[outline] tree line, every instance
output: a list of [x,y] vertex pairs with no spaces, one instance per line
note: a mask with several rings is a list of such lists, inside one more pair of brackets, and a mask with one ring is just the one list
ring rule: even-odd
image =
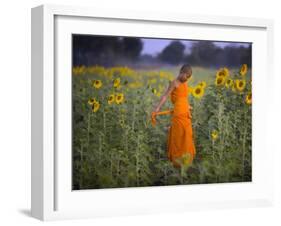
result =
[[181,41],[175,40],[168,45],[159,53],[155,56],[148,54],[142,55],[143,43],[141,38],[131,37],[99,36],[91,35],[72,35],[72,58],[74,66],[83,65],[101,65],[107,67],[119,65],[140,63],[145,64],[162,63],[172,65],[176,65],[187,62],[194,66],[213,67],[227,66],[228,67],[236,67],[246,63],[250,68],[252,61],[252,48],[250,44],[249,47],[229,45],[223,48],[215,44],[211,41],[197,41],[193,43],[188,53],[186,53],[186,46]]

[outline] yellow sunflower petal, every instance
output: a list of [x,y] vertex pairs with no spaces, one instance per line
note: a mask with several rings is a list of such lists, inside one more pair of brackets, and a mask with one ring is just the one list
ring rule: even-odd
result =
[[115,78],[117,79],[114,79],[113,85],[116,89],[117,88],[119,87],[121,82],[120,78]]
[[251,105],[252,103],[252,94],[250,93],[248,93],[245,98],[245,100],[246,104]]
[[248,70],[247,64],[243,64],[241,67],[239,72],[241,76],[245,76]]
[[93,105],[92,110],[93,112],[97,112],[100,107],[100,103],[99,102],[95,102]]
[[224,76],[217,76],[215,81],[215,85],[218,86],[223,86],[225,84],[225,80],[226,80]]
[[102,81],[100,80],[94,80],[93,82],[93,86],[98,89],[102,86]]
[[197,86],[193,88],[192,93],[193,96],[199,99],[204,95],[204,88],[202,86],[198,85]]
[[115,98],[114,94],[112,94],[108,96],[108,104],[112,104],[115,100]]
[[226,78],[225,86],[228,88],[232,88],[234,83],[233,84],[233,80],[229,78],[227,80]]
[[205,88],[207,84],[206,83],[205,81],[201,81],[198,85],[202,86],[202,88]]
[[213,130],[211,134],[211,136],[212,140],[216,140],[218,137],[218,131],[217,130]]
[[124,100],[124,94],[123,93],[119,93],[118,95],[117,93],[115,100],[117,104],[121,104]]
[[236,79],[235,82],[235,89],[241,92],[245,89],[246,85],[246,80],[242,79]]

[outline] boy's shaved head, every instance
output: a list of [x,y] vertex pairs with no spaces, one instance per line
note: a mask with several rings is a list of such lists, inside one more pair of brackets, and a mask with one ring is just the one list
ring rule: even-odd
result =
[[192,69],[190,65],[189,64],[185,64],[181,67],[180,72],[181,73],[186,73],[190,75],[190,77],[192,73]]

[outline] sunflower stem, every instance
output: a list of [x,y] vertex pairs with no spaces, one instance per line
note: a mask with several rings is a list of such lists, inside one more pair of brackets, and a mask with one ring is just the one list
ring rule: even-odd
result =
[[184,184],[185,168],[183,164],[181,164],[180,169],[180,176],[181,184]]
[[[220,103],[218,109],[218,127],[221,134],[222,134],[222,121],[223,107],[223,103]],[[223,140],[221,135],[220,144],[220,160],[222,160],[223,150]]]
[[116,172],[117,170],[116,174],[116,178],[118,181],[119,174],[120,168],[119,170],[120,166],[120,159],[118,154],[117,161],[117,168]]
[[105,106],[103,109],[103,125],[104,133],[106,136],[106,119]]
[[246,110],[244,113],[244,122],[245,120],[244,127],[245,125],[243,133],[242,148],[242,181],[244,181],[245,167],[245,152],[246,136],[247,130],[246,123],[246,119],[245,121],[246,115]]
[[111,181],[113,178],[113,156],[111,155],[113,155],[111,152],[110,157],[110,171]]
[[137,182],[137,186],[139,186],[139,136],[137,136],[137,140],[136,155],[136,174]]
[[132,131],[134,131],[135,119],[135,103],[133,106],[133,111],[132,124]]
[[82,172],[83,166],[83,146],[81,142],[81,156],[80,157],[81,161],[80,172],[81,170],[80,175],[79,188],[82,188],[83,186],[83,176]]
[[212,154],[213,162],[215,159],[215,153],[214,144],[214,140],[212,138]]
[[102,146],[101,135],[99,135],[99,140],[98,153],[98,164],[100,164],[101,160]]
[[89,151],[90,141],[90,131],[91,125],[90,127],[91,121],[91,116],[92,112],[89,112],[88,115],[88,119],[87,134],[87,146]]
[[164,184],[167,185],[167,165],[165,165],[164,168]]

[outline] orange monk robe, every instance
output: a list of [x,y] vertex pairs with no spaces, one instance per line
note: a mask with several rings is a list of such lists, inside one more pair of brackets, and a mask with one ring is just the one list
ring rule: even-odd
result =
[[193,139],[193,134],[192,127],[191,116],[188,99],[188,86],[187,81],[183,83],[179,83],[181,84],[173,90],[170,97],[172,102],[174,106],[171,121],[171,126],[169,131],[167,143],[168,151],[168,158],[173,162],[175,166],[179,166],[178,162],[175,159],[180,158],[187,153],[191,157],[189,163],[192,162],[196,153],[195,147]]
[[[191,115],[189,107],[188,96],[188,86],[186,82],[181,84],[173,90],[170,96],[171,101],[173,104],[174,108],[171,110],[160,112],[154,113],[153,111],[151,118],[152,125],[156,125],[156,115],[167,114],[172,114],[171,120],[171,124],[168,135],[167,142],[167,154],[170,161],[172,161],[175,167],[179,167],[180,165],[178,161],[185,164],[190,164],[193,160],[196,153],[193,137],[191,118]],[[182,162],[182,156],[188,156],[187,161]]]

